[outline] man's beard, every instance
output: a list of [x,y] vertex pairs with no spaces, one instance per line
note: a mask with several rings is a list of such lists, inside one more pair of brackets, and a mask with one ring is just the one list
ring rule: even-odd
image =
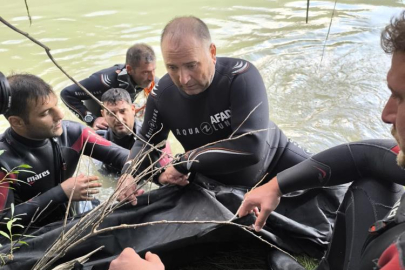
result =
[[395,128],[393,127],[392,126],[391,133],[397,142],[400,149],[400,150],[397,156],[397,163],[401,168],[405,169],[405,155],[403,151],[402,150],[397,132]]

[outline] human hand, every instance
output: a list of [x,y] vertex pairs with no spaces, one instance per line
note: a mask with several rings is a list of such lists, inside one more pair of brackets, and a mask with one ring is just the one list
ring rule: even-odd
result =
[[129,174],[123,174],[118,181],[118,183],[117,187],[120,189],[119,194],[117,200],[120,201],[125,201],[125,200],[129,201],[132,205],[136,205],[137,203],[137,198],[135,197],[142,195],[145,191],[141,189],[137,190],[137,185],[138,184],[134,183],[134,178]]
[[70,198],[71,193],[73,192],[72,200],[74,201],[87,200],[91,200],[95,198],[92,195],[99,193],[98,187],[99,189],[103,184],[96,182],[99,178],[96,176],[87,176],[80,174],[76,177],[72,177],[67,179],[60,184],[67,197]]
[[[268,217],[273,210],[279,205],[280,199],[282,195],[276,177],[274,177],[271,181],[247,193],[237,214],[241,217],[245,216],[253,211],[257,217],[256,221],[254,225],[256,231],[260,231],[263,227]],[[257,207],[261,208],[260,209],[260,213],[257,212]]]
[[96,118],[94,122],[92,127],[93,127],[94,130],[105,130],[109,128],[107,127],[109,127],[107,122],[104,117],[100,117]]
[[143,259],[131,248],[125,248],[119,256],[110,263],[109,270],[164,270],[165,268],[163,264],[158,255],[154,254],[150,252],[146,252],[145,259]]
[[170,184],[184,186],[188,184],[189,184],[188,177],[188,175],[185,175],[179,172],[172,166],[168,166],[165,171],[161,174],[160,174],[158,179],[159,183],[163,185]]

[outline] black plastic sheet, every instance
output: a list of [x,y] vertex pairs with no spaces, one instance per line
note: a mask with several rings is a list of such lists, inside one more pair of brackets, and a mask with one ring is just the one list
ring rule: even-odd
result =
[[[70,249],[54,266],[84,255],[101,246],[105,246],[102,250],[92,255],[89,261],[84,264],[82,269],[108,269],[109,264],[125,247],[133,247],[142,257],[148,250],[160,255],[167,269],[174,269],[193,260],[195,255],[209,252],[222,243],[229,242],[259,241],[243,230],[233,225],[220,225],[214,224],[162,224],[131,229],[121,229],[94,236],[85,242]],[[116,211],[105,219],[100,228],[115,226],[122,224],[135,224],[160,220],[181,221],[207,221],[211,220],[224,221],[231,219],[240,205],[247,188],[225,186],[202,176],[198,176],[191,184],[185,187],[166,186],[139,197],[137,206],[125,206]],[[297,253],[305,253],[313,257],[321,257],[325,250],[332,231],[335,213],[346,190],[345,186],[326,189],[315,189],[304,192],[300,192],[283,197],[277,211],[271,214],[264,229],[259,233],[263,238],[276,245],[290,252]],[[62,222],[56,222],[29,233],[37,237],[24,239],[28,244],[15,251],[14,259],[1,269],[31,269],[35,262],[42,258],[46,250],[56,239],[60,235]],[[234,221],[246,225],[254,224],[254,216],[249,216]],[[8,252],[9,247],[6,243],[0,250],[3,254]],[[71,227],[78,219],[70,222],[67,228]]]

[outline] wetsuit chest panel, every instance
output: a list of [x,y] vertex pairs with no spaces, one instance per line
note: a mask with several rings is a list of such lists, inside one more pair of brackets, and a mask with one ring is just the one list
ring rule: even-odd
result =
[[55,168],[54,164],[48,162],[44,162],[44,160],[52,161],[55,160],[51,143],[47,142],[44,146],[38,148],[28,149],[24,148],[24,153],[22,148],[14,149],[17,150],[22,158],[14,161],[12,166],[15,167],[25,163],[29,165],[33,168],[27,169],[33,173],[21,171],[16,176],[19,181],[14,182],[13,187],[19,195],[16,199],[17,204],[30,199],[34,196],[38,195],[52,188],[56,185]]
[[186,150],[193,149],[211,142],[227,138],[232,133],[231,122],[231,111],[229,97],[229,82],[225,80],[215,83],[215,88],[211,87],[199,95],[187,97],[174,86],[167,90],[162,97],[165,104],[174,104],[169,107],[163,106],[159,106],[159,112],[163,120],[163,123],[167,125],[174,135],[180,142]]

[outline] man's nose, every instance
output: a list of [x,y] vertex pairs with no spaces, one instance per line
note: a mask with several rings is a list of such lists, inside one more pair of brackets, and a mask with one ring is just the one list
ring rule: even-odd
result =
[[155,72],[153,69],[153,71],[148,73],[148,79],[149,81],[153,81],[155,76]]
[[189,73],[186,69],[182,68],[180,71],[179,76],[179,80],[181,85],[186,85],[190,79],[190,77]]
[[64,113],[60,107],[56,107],[55,112],[55,116],[54,114],[55,121],[58,121],[63,119],[64,117]]
[[382,112],[382,120],[386,123],[391,124],[395,123],[396,119],[397,111],[397,104],[396,100],[391,97],[390,97],[387,102]]

